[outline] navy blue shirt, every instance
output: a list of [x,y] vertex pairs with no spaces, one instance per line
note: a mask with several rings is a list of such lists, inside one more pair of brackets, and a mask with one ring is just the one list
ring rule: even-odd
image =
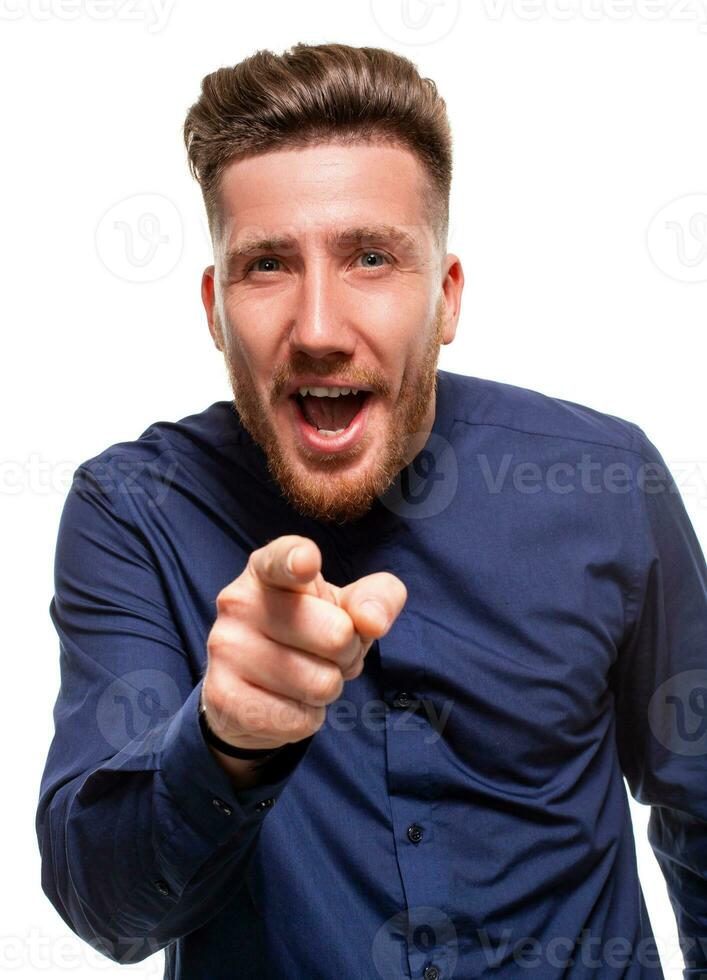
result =
[[[55,730],[41,784],[36,823],[45,893],[73,932],[117,962],[137,962],[163,948],[170,980],[410,978],[663,978],[639,879],[624,774],[635,799],[650,806],[649,839],[666,880],[691,978],[707,970],[707,592],[704,556],[666,463],[640,427],[626,420],[524,388],[439,370],[435,422],[426,445],[363,517],[347,524],[321,524],[292,510],[267,472],[264,454],[242,426],[230,400],[175,422],[155,422],[137,439],[112,446],[78,467],[60,519],[50,614],[60,640],[61,685],[54,711]],[[341,586],[372,572],[388,570],[405,582],[409,599],[390,631],[370,648],[362,675],[346,683],[320,731],[276,755],[256,787],[237,792],[203,740],[196,712],[219,591],[242,573],[250,553],[282,534],[309,536],[321,548],[324,578]]]

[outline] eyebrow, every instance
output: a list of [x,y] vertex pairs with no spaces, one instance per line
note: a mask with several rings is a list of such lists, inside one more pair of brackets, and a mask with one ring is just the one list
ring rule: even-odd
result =
[[[387,225],[359,225],[331,232],[326,237],[327,245],[337,248],[347,248],[366,245],[385,244],[396,246],[406,251],[417,253],[420,249],[420,245],[416,237],[398,226]],[[274,236],[259,238],[246,238],[230,248],[226,254],[226,269],[231,270],[240,260],[256,254],[274,252],[291,252],[297,249],[297,240],[290,236]]]

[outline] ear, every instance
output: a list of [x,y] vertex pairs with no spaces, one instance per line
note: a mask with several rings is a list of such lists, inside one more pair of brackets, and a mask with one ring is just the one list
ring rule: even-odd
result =
[[444,260],[442,268],[443,274],[441,286],[446,314],[443,333],[443,344],[450,344],[454,339],[459,318],[461,305],[461,298],[464,286],[464,275],[460,258],[452,253],[448,253]]
[[215,267],[212,265],[205,269],[202,276],[201,291],[202,300],[206,313],[209,330],[213,340],[214,344],[219,351],[223,352],[223,340],[217,311],[215,309],[215,281],[214,279]]

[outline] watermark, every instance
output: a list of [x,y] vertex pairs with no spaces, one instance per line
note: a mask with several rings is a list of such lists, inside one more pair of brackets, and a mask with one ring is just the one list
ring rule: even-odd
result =
[[145,23],[148,33],[157,33],[165,29],[176,0],[0,0],[0,21],[17,21],[23,19],[28,19],[40,22],[49,21],[61,21],[72,22],[82,18],[100,22],[112,21]]
[[95,249],[106,269],[118,278],[135,283],[153,282],[163,278],[173,271],[181,258],[184,238],[181,214],[173,201],[159,193],[141,193],[125,198],[111,206],[99,221],[95,234]]
[[98,728],[105,741],[115,749],[120,751],[133,742],[135,750],[142,754],[160,746],[164,737],[166,725],[182,707],[183,701],[178,685],[170,674],[161,670],[148,668],[133,671],[115,679],[101,694],[96,707],[96,719]]
[[60,936],[47,934],[37,927],[32,927],[22,934],[5,934],[0,936],[0,971],[27,970],[39,971],[51,975],[57,970],[65,971],[86,968],[93,970],[114,970],[116,963],[125,965],[140,962],[140,976],[145,979],[162,980],[164,969],[164,955],[158,955],[164,947],[178,938],[163,940],[159,942],[152,937],[120,937],[114,938],[98,937],[92,945],[72,933]]
[[462,0],[370,0],[370,8],[373,20],[384,35],[394,41],[411,45],[425,45],[435,43],[448,35],[457,24]]
[[688,756],[707,755],[707,669],[697,668],[681,672],[669,678],[659,686],[651,698],[648,708],[649,726],[655,737],[663,746],[679,755]]
[[515,966],[529,970],[536,970],[544,977],[548,967],[565,969],[578,964],[594,969],[605,967],[616,969],[638,964],[653,969],[661,966],[660,954],[655,937],[645,937],[635,944],[625,936],[593,936],[588,928],[582,928],[578,936],[556,935],[548,938],[525,934],[513,940],[513,930],[505,927],[501,932],[502,939],[497,939],[484,928],[476,930],[476,936],[489,965],[495,967],[512,962]]
[[417,453],[412,461],[398,473],[390,487],[377,498],[389,510],[399,516],[412,519],[419,519],[437,516],[446,509],[456,496],[459,479],[456,453],[450,443],[436,432],[416,433],[411,437],[411,447],[417,445]]
[[4,496],[15,496],[26,494],[44,496],[56,493],[62,495],[67,494],[73,481],[73,476],[79,464],[77,460],[52,460],[44,458],[40,452],[31,452],[23,460],[0,460],[0,493]]
[[[413,698],[405,708],[397,709],[393,712],[386,701],[379,699],[369,699],[361,704],[343,697],[328,704],[325,718],[318,731],[328,728],[334,731],[349,732],[357,728],[373,731],[413,732],[427,744],[433,744],[441,738],[455,703],[448,699],[438,706],[434,700],[427,698]],[[219,709],[209,708],[209,721],[223,731],[233,726],[232,716],[237,713],[238,724],[250,734],[287,732],[301,718],[298,708],[284,701],[274,705],[256,697],[246,698],[238,697],[237,703],[225,704]],[[313,706],[326,706],[326,702],[312,698],[307,703]]]
[[411,975],[406,963],[410,963],[414,968],[413,976],[422,977],[425,969],[433,976],[432,967],[436,968],[439,978],[454,977],[458,959],[458,939],[454,922],[444,911],[433,906],[415,906],[400,911],[386,921],[377,931],[372,944],[372,958],[376,971],[383,980],[404,980]]
[[173,486],[180,464],[172,449],[151,459],[138,460],[113,458],[109,463],[94,461],[87,467],[83,467],[77,472],[72,488],[80,489],[83,483],[90,491],[96,489],[105,494],[115,493],[126,496],[141,496],[150,507],[161,506],[166,500],[169,492]]
[[559,22],[579,21],[594,22],[610,21],[619,22],[642,20],[647,22],[668,21],[697,24],[700,32],[707,32],[707,8],[702,0],[481,0],[482,11],[489,20],[498,21],[512,18],[528,22],[547,20]]
[[[524,495],[533,495],[543,492],[564,496],[578,491],[590,495],[605,493],[626,495],[635,489],[647,495],[669,493],[698,498],[700,506],[707,506],[707,460],[682,460],[673,462],[670,468],[654,461],[644,461],[634,465],[622,460],[607,462],[605,456],[596,458],[589,452],[582,452],[578,458],[557,459],[541,464],[533,459],[522,459],[508,451],[499,457],[480,452],[475,455],[476,467],[482,478],[484,488],[489,495],[497,495],[511,490]],[[433,517],[444,511],[455,498],[459,483],[459,466],[457,456],[451,444],[435,432],[431,432],[427,439],[423,433],[414,434],[423,447],[411,462],[397,475],[393,485],[378,498],[390,511],[410,519]],[[472,477],[468,468],[465,474],[467,481]]]
[[508,452],[492,461],[486,453],[476,453],[476,460],[487,492],[492,495],[499,494],[510,487],[517,493],[534,495],[543,492],[565,495],[579,491],[593,496],[602,493],[626,495],[634,489],[651,496],[667,492],[674,495],[699,496],[701,506],[707,505],[707,460],[692,460],[673,463],[670,468],[654,461],[644,461],[634,466],[624,461],[618,460],[607,463],[604,458],[596,459],[588,452],[582,452],[579,459],[557,460],[541,465],[534,460],[517,460],[513,453]]
[[[557,459],[542,465],[535,460],[519,458],[510,452],[497,457],[484,453],[476,453],[475,462],[486,493],[494,495],[509,491],[532,495],[542,492],[564,495],[579,491],[593,495],[601,493],[627,494],[634,488],[648,495],[667,493],[695,499],[700,507],[707,507],[707,459],[670,460],[670,466],[647,460],[635,466],[619,460],[607,463],[605,459],[593,459],[589,452],[576,459]],[[0,460],[0,496],[65,494],[79,489],[143,498],[147,507],[163,506],[175,485],[181,466],[178,451],[170,449],[149,459],[112,458],[108,461],[92,460],[88,466],[75,459],[50,460],[38,452],[32,452],[22,459]],[[428,437],[421,433],[420,443],[425,443],[410,464],[399,472],[391,485],[378,499],[390,511],[410,519],[433,517],[444,511],[456,497],[461,480],[457,455],[449,441],[432,431]],[[192,467],[189,472],[190,484],[199,476]],[[464,475],[467,481],[472,477],[472,468],[467,468]],[[220,450],[226,450],[230,443],[218,443]]]
[[171,451],[167,451],[170,458],[161,461],[159,456],[149,460],[111,459],[109,464],[98,461],[93,462],[87,467],[77,460],[52,460],[44,458],[41,453],[33,452],[21,460],[0,460],[0,495],[15,496],[26,494],[45,496],[56,493],[64,496],[73,489],[98,490],[106,494],[112,493],[145,497],[148,506],[159,506],[164,503],[173,484],[180,464]]
[[707,282],[707,194],[688,194],[677,198],[665,205],[655,214],[648,227],[646,240],[648,252],[657,269],[670,278],[685,283]]
[[[432,906],[420,906],[402,910],[384,922],[375,935],[372,945],[372,956],[377,973],[385,980],[402,980],[410,975],[408,964],[412,967],[414,976],[422,976],[426,968],[430,976],[449,977],[462,965],[480,976],[481,960],[491,969],[503,969],[512,966],[514,970],[529,972],[541,978],[575,966],[593,970],[606,968],[614,970],[640,966],[655,970],[669,965],[689,968],[702,961],[707,951],[707,937],[669,937],[644,936],[636,942],[623,935],[595,935],[585,926],[576,935],[552,934],[551,926],[544,935],[520,934],[508,927],[493,931],[483,927],[473,927],[471,913],[453,917],[443,910]],[[466,958],[460,962],[460,949],[464,950]]]

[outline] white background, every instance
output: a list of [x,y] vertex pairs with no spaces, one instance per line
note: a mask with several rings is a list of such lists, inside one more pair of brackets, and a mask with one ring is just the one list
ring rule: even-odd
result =
[[[0,911],[0,969],[17,975],[162,977],[163,953],[132,967],[117,967],[72,935],[42,893],[34,822],[40,776],[53,730],[51,712],[58,688],[58,642],[47,612],[53,589],[53,552],[60,513],[75,466],[115,442],[136,438],[153,420],[177,420],[231,394],[222,360],[209,337],[199,293],[200,274],[212,260],[200,192],[188,173],[181,131],[186,110],[197,97],[202,76],[264,47],[279,52],[298,41],[385,46],[409,56],[447,99],[456,145],[449,249],[461,257],[467,277],[455,343],[441,349],[440,368],[533,388],[635,421],[644,429],[671,467],[704,550],[707,539],[707,456],[704,439],[705,304],[707,293],[707,133],[703,103],[707,84],[707,11],[703,3],[612,0],[533,2],[422,0],[347,3],[272,1],[254,6],[203,0],[0,0],[1,172],[3,307],[1,506],[4,616],[2,907]],[[647,809],[632,801],[641,877],[668,979],[681,977],[681,959],[666,889],[646,839]],[[151,243],[151,228],[136,221],[143,212],[158,216],[160,241]]]

